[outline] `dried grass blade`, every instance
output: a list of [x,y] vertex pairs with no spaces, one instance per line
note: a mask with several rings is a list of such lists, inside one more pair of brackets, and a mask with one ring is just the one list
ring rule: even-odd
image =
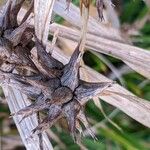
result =
[[35,33],[39,40],[41,40],[41,41],[44,45],[46,44],[49,32],[49,24],[51,20],[51,17],[54,4],[55,0],[38,0],[34,1],[34,12],[35,18],[34,22],[35,28]]
[[[133,69],[147,78],[149,78],[150,80],[150,52],[147,50],[123,43],[99,37],[99,36],[88,33],[87,35],[86,48],[89,48],[95,51],[109,55],[117,58],[122,60],[123,61]],[[79,37],[79,32],[76,30],[71,29],[67,27],[61,26],[63,25],[52,24],[50,27],[50,31],[52,35],[59,27],[59,31],[60,31],[58,35],[59,36],[75,41],[77,41]]]
[[[117,58],[122,60],[129,66],[133,69],[147,78],[149,78],[150,80],[150,59],[149,61],[150,56],[150,52],[141,48],[137,48],[137,47],[131,45],[125,44],[115,41],[103,38],[94,34],[87,34],[87,43],[86,47],[91,49],[105,54],[110,55]],[[57,24],[52,24],[50,27],[50,31],[52,35],[58,28],[60,32],[57,35],[65,38],[70,39],[74,41],[78,41],[79,37],[79,32],[74,30],[67,27],[62,26]],[[98,33],[102,30],[98,29],[97,32]],[[69,20],[70,18],[72,16],[68,16]],[[111,30],[107,29],[110,31],[111,34]],[[95,40],[97,41],[93,41],[93,39]],[[64,15],[63,12],[62,15]],[[74,18],[73,16],[72,18]]]
[[[137,121],[144,125],[148,127],[150,127],[150,102],[146,100],[139,98],[138,97],[134,95],[130,92],[119,85],[117,84],[114,85],[114,86],[109,89],[109,87],[101,96],[100,94],[100,98],[106,102],[118,108]],[[98,73],[92,69],[88,68],[90,67],[86,67],[81,69],[81,73],[84,72],[86,72],[88,76],[89,80],[91,80],[94,82],[102,82],[106,81],[106,82],[110,81],[109,79]],[[111,92],[112,93],[108,92],[113,90],[114,94]],[[119,95],[115,93],[120,93],[120,95]],[[82,76],[83,78],[85,77],[83,76]]]
[[[80,15],[80,11],[78,7],[77,7],[71,3],[70,3],[69,7],[69,11],[64,11],[66,8],[66,4],[65,0],[57,0],[55,3],[54,8],[54,12],[62,17],[67,21],[73,25],[79,28],[81,27]],[[93,33],[95,35],[99,35],[97,36],[103,37],[117,41],[124,42],[126,41],[121,37],[120,31],[111,27],[107,27],[101,24],[95,19],[91,17],[89,17],[88,26],[88,32]]]
[[114,126],[116,128],[121,131],[122,131],[121,127],[118,126],[120,125],[118,125],[107,116],[102,106],[99,98],[98,97],[94,97],[96,98],[93,98],[93,100],[96,106],[98,107],[102,114],[108,122]]
[[85,3],[84,5],[84,2],[85,1],[81,2],[80,6],[81,4],[80,8],[81,6],[81,11],[82,23],[81,30],[80,41],[79,50],[82,52],[83,51],[85,46],[86,40],[87,27],[89,15],[89,5],[90,5],[88,0],[87,4],[88,2],[87,7]]

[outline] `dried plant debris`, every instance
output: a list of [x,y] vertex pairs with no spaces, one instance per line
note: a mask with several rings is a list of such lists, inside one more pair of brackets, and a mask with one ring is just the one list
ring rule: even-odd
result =
[[[108,1],[108,4],[111,4],[109,5],[113,7],[114,6],[112,2],[110,1],[112,0],[96,0],[96,6],[98,14],[99,20],[100,18],[100,21],[104,20],[103,11],[105,7],[105,1]],[[80,11],[82,16],[83,8],[83,7],[87,8],[88,12],[89,11],[91,0],[80,0]],[[66,0],[67,6],[66,10],[67,8],[69,11],[69,6],[71,2],[71,0]]]
[[96,0],[96,4],[98,15],[102,22],[103,18],[104,20],[103,14],[104,4],[104,0]]
[[[1,35],[0,42],[0,83],[2,84],[6,83],[15,88],[19,90],[30,98],[35,100],[35,102],[28,106],[11,115],[22,115],[22,120],[29,116],[40,111],[47,111],[47,116],[43,120],[33,131],[33,133],[37,133],[41,132],[51,126],[54,125],[57,120],[64,117],[67,121],[69,130],[71,134],[74,139],[77,131],[80,131],[79,127],[81,122],[88,129],[88,123],[83,110],[85,104],[93,97],[100,93],[105,89],[109,87],[114,83],[110,82],[96,83],[91,83],[84,81],[80,80],[79,68],[83,53],[80,49],[81,40],[72,55],[68,64],[64,65],[46,52],[46,48],[42,44],[39,39],[35,36],[33,41],[34,28],[29,26],[26,20],[28,17],[23,18],[23,22],[19,25],[17,22],[17,15],[22,5],[23,0],[17,0],[17,2],[9,0],[5,6],[3,13],[0,18],[0,31]],[[14,69],[18,71],[18,75],[14,73]],[[93,137],[95,136],[91,133],[90,133]],[[31,11],[29,8],[29,14]]]
[[112,7],[114,7],[114,5],[111,0],[96,0],[96,6],[98,14],[98,16],[101,21],[104,20],[103,11],[105,7],[105,6],[110,5]]

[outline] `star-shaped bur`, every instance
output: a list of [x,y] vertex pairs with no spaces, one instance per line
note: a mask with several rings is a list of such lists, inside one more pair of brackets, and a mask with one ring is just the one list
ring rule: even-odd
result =
[[[27,107],[22,109],[18,112],[12,115],[23,115],[23,119],[34,113],[39,112],[37,111],[47,110],[47,115],[43,121],[33,130],[33,133],[39,133],[55,124],[55,122],[61,118],[66,118],[68,125],[69,130],[73,138],[75,139],[75,134],[77,130],[77,122],[83,123],[84,121],[86,127],[88,127],[86,119],[84,114],[83,107],[90,99],[98,94],[99,94],[105,89],[111,86],[114,83],[110,82],[92,83],[81,80],[79,74],[80,62],[82,58],[82,54],[79,50],[79,45],[78,45],[75,50],[70,59],[69,63],[64,66],[60,70],[62,73],[62,75],[56,78],[51,78],[51,74],[50,76],[48,80],[40,79],[39,78],[23,77],[16,75],[12,78],[18,81],[22,82],[22,84],[26,84],[30,85],[30,89],[34,87],[35,88],[41,89],[41,93],[40,94],[36,99],[35,103],[34,103]],[[45,49],[42,49],[44,53],[40,56],[44,55],[47,57],[47,55]],[[46,63],[43,59],[44,58],[40,58],[40,60],[43,65]],[[52,65],[48,66],[47,64],[47,67],[55,69],[57,67]],[[38,45],[36,46],[39,46],[43,48],[42,44],[38,41]],[[50,58],[51,57],[47,58],[51,62],[52,60],[57,61],[57,60],[52,59],[51,61]],[[53,72],[50,73],[52,74]],[[34,94],[30,95],[31,96]]]
[[[10,0],[6,5],[5,10],[2,15],[0,19],[0,33],[1,37],[0,42],[0,49],[1,53],[0,58],[4,61],[11,64],[15,64],[15,67],[22,66],[30,66],[34,71],[31,76],[23,76],[23,74],[16,74],[12,73],[13,69],[9,73],[4,71],[5,70],[0,70],[0,82],[8,82],[9,85],[19,90],[35,101],[30,105],[11,115],[22,115],[22,120],[34,113],[44,111],[48,112],[45,118],[33,131],[33,133],[39,133],[55,124],[60,118],[66,118],[66,119],[70,133],[75,140],[76,134],[80,129],[79,128],[80,124],[82,124],[87,128],[89,127],[88,122],[84,113],[84,105],[91,99],[99,94],[104,90],[109,87],[114,83],[112,82],[91,83],[81,80],[80,77],[79,70],[80,66],[80,62],[82,58],[83,52],[80,51],[81,41],[80,42],[73,53],[68,64],[64,65],[60,62],[54,58],[53,58],[51,54],[47,53],[45,47],[39,39],[34,35],[35,39],[34,42],[32,39],[34,32],[32,27],[31,29],[27,22],[22,22],[22,24],[18,25],[17,20],[17,14],[21,7],[24,0],[19,0],[17,4]],[[29,48],[28,45],[32,41],[35,45],[35,53],[33,47]],[[91,131],[89,131],[93,138],[94,136]],[[32,49],[34,54],[32,56]],[[22,43],[23,38],[25,41]]]

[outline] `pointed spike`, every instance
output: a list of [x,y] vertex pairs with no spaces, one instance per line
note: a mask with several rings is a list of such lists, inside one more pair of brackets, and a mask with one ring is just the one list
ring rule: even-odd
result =
[[32,0],[29,8],[23,18],[21,22],[21,24],[27,20],[33,10],[34,6],[34,0]]
[[61,112],[62,111],[61,106],[59,106],[54,104],[50,106],[48,116],[46,117],[45,118],[32,132],[33,134],[35,133],[39,134],[37,133],[40,133],[53,125],[58,119],[62,117]]
[[17,115],[23,115],[23,119],[33,114],[34,113],[35,113],[44,109],[46,109],[50,106],[45,103],[44,96],[43,99],[40,95],[38,99],[35,103],[34,103],[20,110],[16,113],[14,114]]
[[79,47],[80,43],[76,48],[70,59],[69,63],[65,66],[64,70],[63,75],[61,78],[61,81],[62,85],[69,87],[70,89],[74,91],[74,89],[78,86],[79,78],[79,73],[80,61],[82,57],[82,53],[79,51]]
[[26,77],[26,82],[32,85],[32,86],[36,88],[40,88],[43,94],[49,98],[53,97],[52,96],[52,92],[53,93],[55,89],[59,87],[60,83],[59,79],[55,78],[52,78],[45,82],[42,80],[36,80]]
[[62,109],[60,105],[52,104],[49,108],[48,117],[50,121],[55,120],[53,119],[57,118],[57,116],[61,115]]
[[6,32],[4,33],[4,37],[10,41],[13,45],[14,46],[16,46],[20,43],[21,39],[22,36],[26,29],[29,25],[27,22],[25,22],[22,24],[17,28],[10,33]]
[[83,130],[81,125],[78,119],[76,119],[76,128],[75,141],[74,141],[76,144],[81,143],[81,139],[83,135]]
[[27,106],[24,108],[18,111],[15,115],[24,115],[28,116],[32,114],[34,112],[34,108],[35,104],[30,104],[32,105]]
[[38,126],[31,131],[33,133],[30,135],[36,134],[34,133],[38,134],[45,130],[49,128],[49,120],[47,116]]
[[27,95],[29,98],[33,98],[34,99],[38,98],[41,93],[42,92],[40,88],[34,87],[30,85],[26,84],[20,82],[16,83],[17,82],[16,80],[13,84],[12,82],[12,86],[16,85],[15,88],[19,90],[23,93]]
[[[90,0],[81,0],[80,3],[80,8],[82,16],[82,26],[81,31],[80,40],[75,50],[70,59],[69,63],[65,66],[62,78],[61,79],[62,85],[67,86],[72,90],[74,91],[74,89],[78,86],[79,78],[79,69],[80,63],[83,53],[85,45],[86,39],[87,24],[89,15],[89,10]],[[82,8],[83,10],[83,15],[82,12]]]
[[75,105],[74,101],[73,101],[69,103],[65,105],[64,104],[63,110],[64,116],[65,116],[68,123],[69,130],[71,135],[73,138],[74,139],[75,139],[75,135],[76,121],[77,111],[75,109]]
[[29,116],[33,113],[32,108],[33,110],[32,106],[33,108],[33,104],[30,105],[20,110],[13,115],[24,115],[22,116],[26,115],[27,118]]
[[[59,87],[60,83],[60,80],[56,78],[52,78],[45,82],[43,81],[41,76],[40,75],[32,76],[23,76],[23,77],[17,74],[7,73],[4,72],[0,70],[0,74],[4,76],[5,78],[10,79],[14,79],[15,81],[14,83],[12,82],[9,83],[12,84],[13,87],[13,84],[19,85],[15,87],[17,88],[27,95],[32,97],[36,97],[40,95],[42,93],[49,98],[51,98],[51,94],[53,93],[55,89]],[[69,91],[68,89],[66,92]],[[68,96],[67,93],[66,96]],[[68,95],[71,96],[71,95],[72,94]]]
[[0,57],[1,59],[5,59],[10,57],[12,53],[12,44],[6,39],[0,37]]
[[[37,98],[41,95],[42,91],[41,87],[39,86],[39,82],[37,82],[35,86],[35,84],[31,84],[30,86],[30,81],[29,83],[27,79],[26,81],[26,78],[21,76],[17,74],[7,73],[1,70],[0,71],[0,75],[3,76],[3,82],[6,79],[11,79],[11,82],[10,80],[9,85],[21,91],[25,94],[31,98]],[[37,78],[37,76],[33,76],[33,77],[32,81],[35,78]],[[53,86],[55,85],[56,87],[57,82],[55,82],[55,84]],[[53,91],[52,88],[51,90]],[[36,82],[35,80],[34,82]]]
[[1,35],[3,31],[11,27],[10,24],[10,17],[9,19],[10,12],[12,1],[10,0],[8,0],[6,4],[3,12],[1,16],[0,17],[0,35]]
[[23,3],[25,0],[12,0],[12,3],[10,15],[11,26],[14,28],[14,27],[18,26],[17,19],[18,12],[19,12],[21,8]]
[[80,120],[76,120],[76,130],[78,130],[80,138],[81,138],[83,134],[83,130],[81,125],[79,121]]
[[34,32],[34,28],[29,26],[30,27],[27,27],[22,36],[21,39],[20,43],[22,44],[22,47],[24,47],[31,43],[32,42],[34,42],[32,40]]
[[83,124],[88,132],[91,136],[93,139],[97,140],[96,136],[95,135],[93,132],[90,128],[90,126],[86,117],[82,109],[78,114],[77,117]]
[[62,69],[63,68],[63,64],[54,58],[48,53],[46,51],[44,47],[37,37],[35,35],[35,41],[38,53],[38,56],[40,60],[44,63],[46,62],[47,66],[51,69],[51,68]]
[[35,61],[37,60],[32,60],[36,63],[35,64],[40,71],[45,75],[51,77],[60,77],[62,73],[61,69],[63,68],[63,64],[54,58],[48,53],[46,52],[45,48],[36,36],[35,37],[35,44],[36,44],[38,59],[37,57],[39,65],[38,67],[36,62]]
[[75,95],[77,96],[75,96],[78,101],[82,103],[85,103],[90,99],[95,96],[99,94],[104,90],[109,87],[110,87],[115,83],[113,82],[106,82],[94,83],[90,83],[85,81],[81,81],[80,79],[80,84],[78,88],[75,90]]
[[[11,59],[16,63],[14,64],[16,64],[30,68],[31,70],[38,71],[36,67],[32,61],[30,57],[29,51],[30,51],[27,47],[17,46],[14,48],[14,52],[10,58]],[[12,57],[15,55],[15,57],[19,57],[18,58],[15,62],[15,58]],[[22,40],[20,44],[23,42]]]

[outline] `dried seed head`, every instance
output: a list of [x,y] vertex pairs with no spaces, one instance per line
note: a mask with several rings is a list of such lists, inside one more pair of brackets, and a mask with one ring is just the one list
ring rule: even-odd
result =
[[[89,126],[86,117],[84,113],[83,108],[86,102],[91,98],[102,92],[102,91],[108,87],[113,84],[109,82],[99,83],[90,83],[80,80],[79,73],[80,62],[82,58],[84,51],[83,51],[85,44],[85,37],[86,33],[90,0],[81,0],[81,13],[83,11],[83,25],[80,41],[74,52],[71,57],[69,63],[65,66],[46,52],[45,48],[37,37],[35,35],[35,41],[32,41],[32,37],[34,33],[34,29],[29,27],[28,22],[22,22],[18,27],[17,19],[17,15],[21,7],[24,0],[10,0],[7,4],[4,12],[0,20],[0,29],[1,33],[3,33],[0,39],[0,60],[2,60],[0,64],[0,78],[4,82],[9,80],[9,85],[11,85],[27,95],[30,98],[34,99],[36,101],[34,103],[20,110],[12,115],[23,115],[22,119],[24,119],[30,115],[37,112],[42,111],[47,111],[47,115],[43,121],[32,131],[37,133],[41,132],[46,129],[50,126],[54,125],[56,121],[63,117],[67,120],[70,133],[75,140],[76,133],[77,129],[75,129],[81,125],[78,124],[83,123],[86,128]],[[24,76],[22,72],[23,69],[18,69],[20,74],[15,74],[11,72],[15,67],[23,67],[27,66],[34,70],[31,76]],[[103,2],[102,0],[98,0],[98,7],[100,12],[102,13],[102,6]],[[6,60],[9,69],[5,72],[2,67],[2,66]],[[28,46],[31,42],[35,44],[35,51],[33,51],[33,46]],[[93,133],[89,131],[93,137],[94,137]],[[31,54],[32,50],[34,53]]]

